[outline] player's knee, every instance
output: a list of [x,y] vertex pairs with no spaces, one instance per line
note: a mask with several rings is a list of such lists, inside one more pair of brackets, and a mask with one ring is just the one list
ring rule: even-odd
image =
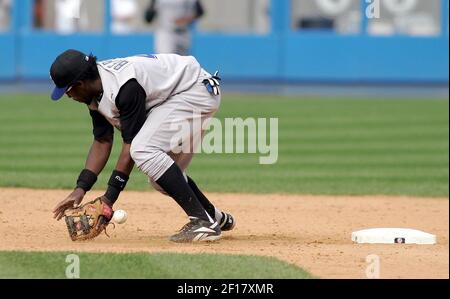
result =
[[138,162],[139,161],[137,161],[140,155],[139,154],[139,149],[140,151],[138,144],[133,140],[130,147],[130,155],[133,160],[136,164],[137,166]]
[[148,159],[149,154],[151,156],[155,149],[149,146],[144,143],[140,142],[138,138],[136,137],[132,142],[130,148],[130,153],[131,157],[137,166],[139,166],[144,160]]
[[138,143],[135,143],[133,141],[130,147],[130,153],[131,157],[135,163],[138,167],[144,163],[150,160],[152,160],[159,151],[158,149]]
[[152,179],[156,181],[173,163],[173,161],[162,149],[144,144],[140,143],[132,143],[130,149],[130,154],[137,167],[146,174]]

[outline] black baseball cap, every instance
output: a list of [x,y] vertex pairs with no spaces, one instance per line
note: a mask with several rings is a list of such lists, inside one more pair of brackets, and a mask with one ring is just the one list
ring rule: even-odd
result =
[[51,78],[56,85],[51,95],[52,100],[56,101],[63,97],[63,96],[70,87],[72,85],[78,80],[83,73],[87,71],[90,65],[90,61],[91,57],[81,52],[76,50],[71,49],[64,52],[57,57],[53,63],[50,69],[50,74]]

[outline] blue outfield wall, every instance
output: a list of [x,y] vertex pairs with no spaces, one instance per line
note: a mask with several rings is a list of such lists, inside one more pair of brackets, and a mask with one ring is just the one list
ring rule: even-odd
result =
[[[404,83],[419,83],[448,84],[449,72],[448,0],[442,0],[441,35],[434,37],[419,37],[397,36],[385,37],[371,36],[366,33],[367,19],[362,22],[360,35],[342,35],[326,32],[296,32],[291,29],[291,9],[289,0],[271,0],[271,30],[267,35],[248,34],[208,33],[198,32],[194,33],[194,42],[193,53],[207,70],[212,71],[219,69],[223,77],[228,79],[325,82]],[[32,0],[14,0],[11,29],[8,33],[0,33],[0,80],[33,79],[49,79],[48,71],[51,63],[58,54],[68,48],[74,48],[93,53],[101,59],[153,52],[153,35],[141,33],[123,36],[114,35],[109,31],[110,18],[109,11],[104,14],[105,29],[100,33],[58,35],[50,31],[36,30],[32,28]],[[365,10],[366,0],[361,0],[361,9]],[[110,4],[110,0],[103,0],[107,8]]]
[[5,79],[14,79],[16,75],[16,54],[15,39],[14,35],[10,34],[0,34],[0,80]]
[[285,67],[283,73],[286,79],[291,79],[321,81],[321,80],[334,81],[387,81],[408,82],[412,81],[427,82],[448,82],[448,67],[449,63],[448,52],[448,39],[438,38],[420,38],[398,37],[393,38],[383,37],[374,38],[366,36],[345,37],[323,34],[300,35],[296,34],[286,40],[286,50],[283,56]]

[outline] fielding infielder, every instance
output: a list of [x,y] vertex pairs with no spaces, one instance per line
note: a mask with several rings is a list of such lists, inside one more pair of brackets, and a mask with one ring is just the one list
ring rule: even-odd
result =
[[[183,208],[190,220],[179,232],[169,239],[174,242],[211,241],[219,239],[222,231],[230,230],[236,225],[232,216],[217,209],[198,188],[192,179],[184,174],[193,156],[193,151],[184,151],[174,150],[173,139],[180,134],[178,124],[207,121],[218,109],[220,102],[219,78],[211,75],[203,69],[194,57],[173,54],[143,55],[97,62],[94,56],[88,56],[76,50],[68,50],[57,57],[50,69],[51,77],[56,86],[51,96],[52,100],[58,100],[65,94],[76,101],[86,104],[92,117],[94,140],[85,165],[78,178],[75,190],[55,207],[54,216],[58,220],[62,218],[66,209],[80,204],[86,192],[91,189],[108,160],[112,148],[114,127],[120,130],[123,141],[122,149],[117,163],[108,183],[108,188],[101,200],[111,208],[126,184],[134,164],[149,177],[149,180],[156,189],[170,196]],[[188,130],[181,139],[181,143],[195,139],[196,131]]]
[[154,48],[156,53],[175,53],[181,55],[189,55],[191,44],[191,36],[190,27],[193,22],[198,19],[204,14],[204,10],[199,0],[152,0],[148,9],[147,9],[145,17],[147,22],[152,22],[155,18],[155,44]]

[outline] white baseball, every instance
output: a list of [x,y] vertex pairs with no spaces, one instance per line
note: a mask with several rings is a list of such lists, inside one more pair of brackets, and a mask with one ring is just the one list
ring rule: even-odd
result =
[[112,219],[115,223],[119,224],[123,224],[127,219],[127,213],[123,210],[115,210]]

